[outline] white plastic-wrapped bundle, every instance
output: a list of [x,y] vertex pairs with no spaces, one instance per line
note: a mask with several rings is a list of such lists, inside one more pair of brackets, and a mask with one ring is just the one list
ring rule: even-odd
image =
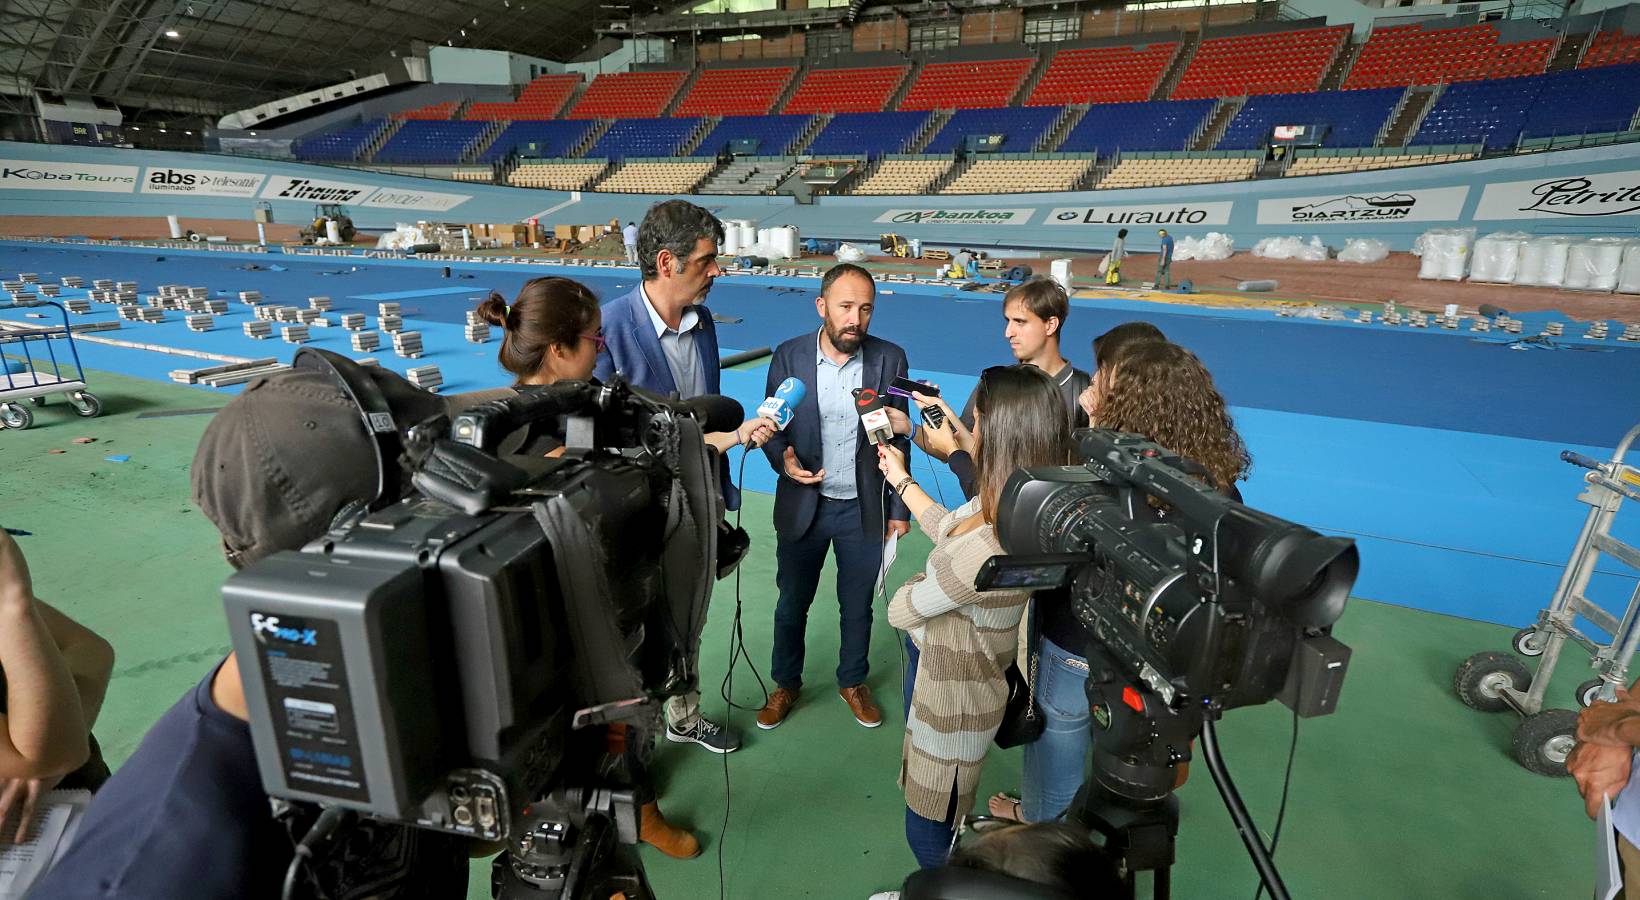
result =
[[1389,255],[1389,246],[1386,242],[1375,239],[1367,239],[1347,238],[1343,249],[1337,255],[1338,261],[1361,263],[1371,263],[1381,261]]
[[840,262],[849,262],[856,263],[865,261],[867,255],[864,250],[854,245],[847,243],[841,243],[838,248],[835,255]]
[[722,255],[734,256],[740,252],[741,244],[741,235],[740,230],[734,222],[725,223],[724,234],[724,240],[720,249]]
[[1563,286],[1566,278],[1568,253],[1572,243],[1571,239],[1558,236],[1548,236],[1526,241],[1521,249],[1519,266],[1515,283],[1525,285],[1555,287]]
[[782,226],[771,229],[771,257],[782,259],[794,259],[801,256],[801,252],[797,228],[793,226]]
[[1424,250],[1420,265],[1419,278],[1429,280],[1461,280],[1466,272],[1474,238],[1475,229],[1431,229],[1422,236]]
[[1255,246],[1252,252],[1254,256],[1263,258],[1280,260],[1291,259],[1299,253],[1303,246],[1302,238],[1294,236],[1284,236],[1261,239]]
[[1616,290],[1617,292],[1629,294],[1640,294],[1640,242],[1631,242],[1626,249],[1623,261],[1620,267]]
[[1326,261],[1329,257],[1329,249],[1322,242],[1318,236],[1312,236],[1309,242],[1301,246],[1295,254],[1294,258],[1304,261]]
[[1175,260],[1191,260],[1218,261],[1230,258],[1234,251],[1234,239],[1230,236],[1217,232],[1208,232],[1201,240],[1188,235],[1178,240],[1174,256]]
[[1492,283],[1514,283],[1518,278],[1522,248],[1531,236],[1520,232],[1498,232],[1479,238],[1475,243],[1470,275],[1470,281]]
[[1568,253],[1564,284],[1569,289],[1609,292],[1616,287],[1625,241],[1618,238],[1598,237],[1572,244]]
[[752,247],[758,243],[758,239],[757,230],[754,223],[748,220],[738,220],[738,226],[740,233],[740,245],[743,250]]

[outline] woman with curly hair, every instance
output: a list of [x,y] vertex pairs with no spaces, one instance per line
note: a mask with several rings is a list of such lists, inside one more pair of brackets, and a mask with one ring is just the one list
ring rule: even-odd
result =
[[[1208,370],[1195,355],[1181,346],[1157,339],[1129,343],[1111,360],[1101,363],[1094,387],[1092,425],[1097,428],[1140,434],[1202,467],[1202,479],[1233,499],[1242,499],[1234,483],[1247,477],[1252,459]],[[1082,784],[1085,763],[1091,743],[1090,710],[1084,687],[1088,676],[1087,637],[1066,604],[1041,606],[1038,675],[1034,689],[1047,725],[1041,738],[1025,746],[1022,797],[1018,802],[1001,793],[990,799],[992,814],[1032,822],[1055,820],[1066,811]],[[1157,514],[1165,518],[1168,510],[1159,507]]]

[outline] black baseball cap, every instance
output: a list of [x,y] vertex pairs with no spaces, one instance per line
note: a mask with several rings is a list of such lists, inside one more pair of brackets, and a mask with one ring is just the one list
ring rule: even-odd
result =
[[[197,448],[190,475],[194,502],[221,533],[224,547],[234,565],[245,566],[278,551],[298,549],[322,534],[344,507],[372,500],[377,489],[376,451],[357,407],[329,373],[297,367],[255,380],[213,417]],[[509,393],[508,389],[442,397],[417,388],[395,373],[378,367],[358,367],[381,391],[402,434],[418,423]]]

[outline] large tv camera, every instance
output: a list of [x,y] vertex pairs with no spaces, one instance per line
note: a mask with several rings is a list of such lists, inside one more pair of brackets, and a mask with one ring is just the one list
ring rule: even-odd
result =
[[1175,790],[1198,737],[1210,771],[1267,886],[1278,900],[1286,891],[1219,757],[1214,722],[1227,710],[1279,699],[1303,717],[1334,711],[1350,651],[1331,636],[1359,568],[1353,541],[1324,535],[1232,501],[1192,474],[1202,469],[1140,436],[1087,428],[1075,434],[1084,465],[1020,470],[1009,479],[999,501],[997,531],[1008,556],[993,558],[981,573],[980,588],[1066,589],[1089,639],[1087,690],[1094,734],[1090,775],[1069,814],[1101,832],[1130,872],[1154,870],[1156,895],[1165,897],[1178,822]]
[[[499,896],[649,896],[632,848],[637,828],[630,789],[595,777],[606,742],[600,724],[657,717],[657,700],[695,688],[698,642],[714,576],[733,569],[746,542],[724,526],[716,460],[701,435],[740,418],[738,403],[715,397],[693,410],[616,384],[560,383],[420,423],[397,423],[369,379],[340,357],[304,349],[296,363],[330,370],[358,403],[367,428],[378,442],[379,497],[300,551],[276,554],[232,576],[223,589],[233,643],[241,659],[252,734],[264,785],[269,795],[507,846],[494,871]],[[497,452],[521,435],[527,443],[551,434],[568,449],[558,458]]]

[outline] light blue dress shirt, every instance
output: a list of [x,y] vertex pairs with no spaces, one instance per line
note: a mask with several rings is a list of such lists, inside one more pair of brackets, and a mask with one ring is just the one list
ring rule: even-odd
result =
[[706,377],[695,345],[695,331],[699,324],[698,307],[688,307],[683,311],[678,330],[668,327],[640,285],[640,295],[660,343],[675,384],[681,398],[687,400],[707,393]]
[[816,388],[821,424],[822,468],[821,495],[827,498],[844,500],[857,498],[856,469],[857,440],[860,426],[853,391],[861,387],[863,364],[858,350],[840,366],[827,356],[820,346],[821,332],[816,333],[817,363]]

